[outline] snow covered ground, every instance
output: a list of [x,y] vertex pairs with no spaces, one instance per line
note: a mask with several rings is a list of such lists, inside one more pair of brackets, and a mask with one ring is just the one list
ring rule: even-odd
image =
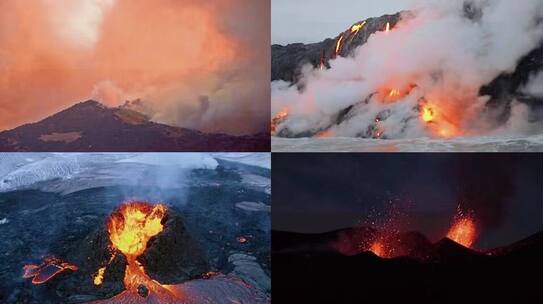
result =
[[[0,153],[0,192],[5,192],[26,189],[39,189],[45,191],[68,193],[94,187],[123,184],[157,185],[163,187],[168,186],[168,180],[179,180],[169,178],[173,174],[178,175],[193,169],[205,169],[214,170],[218,165],[217,158],[267,168],[271,167],[270,153],[221,153],[217,154],[201,153]],[[43,184],[48,181],[57,181],[57,183],[51,183]]]
[[477,137],[449,139],[450,140],[424,138],[391,140],[352,138],[326,138],[322,139],[314,138],[289,139],[276,137],[272,138],[272,151],[277,152],[543,152],[543,135],[537,135],[528,137]]
[[237,162],[253,166],[263,167],[264,168],[271,169],[271,159],[269,153],[213,153],[212,156],[216,158],[234,162]]

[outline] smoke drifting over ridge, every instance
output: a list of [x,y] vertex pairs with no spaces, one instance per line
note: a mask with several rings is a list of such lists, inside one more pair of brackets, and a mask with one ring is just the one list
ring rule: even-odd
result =
[[[303,90],[282,81],[272,83],[272,114],[284,118],[275,128],[279,136],[334,136],[388,138],[407,138],[428,136],[444,138],[496,134],[522,135],[540,132],[541,126],[535,120],[528,106],[510,99],[511,112],[505,123],[496,119],[502,109],[491,109],[486,106],[489,96],[479,96],[480,89],[501,74],[514,71],[519,60],[543,42],[543,2],[535,0],[523,1],[522,6],[508,0],[473,0],[469,1],[415,1],[408,13],[402,14],[402,20],[387,33],[384,28],[371,36],[366,44],[355,50],[353,56],[338,58],[329,62],[331,69],[318,69],[306,68],[301,81]],[[537,92],[537,88],[533,88],[538,82],[534,80],[525,91]],[[352,106],[347,115],[341,111]]]
[[236,134],[260,132],[266,129],[269,115],[269,1],[231,0],[207,2],[203,1],[149,0],[7,0],[0,3],[0,129],[12,128],[24,123],[38,120],[67,107],[76,102],[92,98],[111,106],[121,105],[127,100],[142,99],[146,113],[155,121],[213,132],[224,132]]

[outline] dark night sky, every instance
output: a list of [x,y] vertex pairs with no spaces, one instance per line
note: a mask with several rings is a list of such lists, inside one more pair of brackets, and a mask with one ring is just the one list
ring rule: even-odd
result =
[[396,217],[400,229],[421,231],[434,241],[442,238],[446,233],[459,205],[474,212],[481,236],[475,247],[490,248],[508,244],[543,230],[543,204],[541,200],[543,189],[540,176],[543,172],[543,155],[533,154],[298,154],[275,153],[273,157],[273,229],[309,233],[323,232],[356,225],[361,222],[368,222],[368,215],[377,215],[383,218],[391,218],[383,215],[393,210],[401,210]]

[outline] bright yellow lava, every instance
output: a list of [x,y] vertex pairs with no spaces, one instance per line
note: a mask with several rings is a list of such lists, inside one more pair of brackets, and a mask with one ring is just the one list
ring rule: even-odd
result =
[[425,122],[432,122],[435,116],[434,110],[430,107],[428,106],[424,106],[422,110],[422,120]]
[[94,285],[101,285],[103,282],[104,277],[104,273],[106,269],[106,267],[101,267],[103,268],[99,268],[98,272],[94,278],[93,283],[94,281]]
[[159,233],[163,230],[163,226],[161,222],[166,212],[166,207],[160,204],[153,206],[148,204],[134,203],[129,203],[121,206],[120,210],[112,215],[108,224],[108,229],[113,246],[126,255],[136,257],[142,254],[146,247],[148,240]]

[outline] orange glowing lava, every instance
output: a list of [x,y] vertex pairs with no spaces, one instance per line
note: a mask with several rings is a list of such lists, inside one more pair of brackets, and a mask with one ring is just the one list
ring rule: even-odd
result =
[[370,251],[376,255],[383,258],[386,257],[386,253],[385,251],[384,244],[380,241],[375,241],[371,246],[369,250]]
[[341,35],[336,44],[335,53],[335,55],[338,55],[341,50],[343,39],[344,38],[343,35]]
[[401,94],[399,89],[392,89],[391,91],[390,89],[389,96],[390,97],[396,97],[401,95]]
[[385,33],[386,31],[387,33],[390,32],[390,23],[388,22],[387,21]]
[[450,229],[447,235],[448,238],[468,248],[472,248],[472,246],[476,240],[477,236],[477,231],[475,222],[473,217],[469,214],[464,214],[460,209],[456,217],[453,225]]
[[113,248],[117,249],[125,255],[128,264],[125,271],[125,276],[124,280],[125,288],[130,291],[136,291],[139,284],[144,284],[150,291],[161,292],[163,287],[158,283],[147,276],[143,267],[137,260],[138,256],[144,253],[150,238],[157,235],[163,230],[163,226],[162,222],[166,213],[167,207],[161,204],[153,205],[142,202],[130,202],[122,205],[109,217],[107,224],[108,230]]
[[422,109],[421,117],[424,122],[428,123],[433,121],[435,117],[435,114],[434,110],[431,106],[427,105],[425,105]]
[[368,21],[363,21],[362,23],[356,24],[351,27],[351,34],[352,36],[350,41],[352,41],[354,38],[364,26],[367,22]]
[[284,109],[280,111],[272,118],[271,123],[271,131],[272,135],[275,135],[277,130],[278,125],[288,117],[288,110],[289,109],[285,108]]
[[43,284],[62,272],[68,270],[75,271],[79,270],[77,266],[61,260],[57,258],[53,257],[45,257],[40,265],[30,264],[23,267],[24,272],[23,277],[27,279],[32,278],[32,284]]
[[106,267],[101,267],[98,271],[96,275],[94,277],[93,281],[94,285],[101,285],[103,282],[104,277],[104,273],[106,269]]
[[325,55],[324,50],[321,55],[319,66],[319,69],[322,70],[325,68]]
[[444,109],[436,107],[435,104],[426,103],[422,106],[420,114],[420,118],[422,122],[428,125],[428,129],[432,132],[433,135],[442,138],[451,138],[457,136],[461,134],[461,130],[458,126],[459,124],[458,119],[459,121],[458,115],[455,115],[454,109],[447,109],[450,111],[445,114]]
[[166,212],[166,206],[160,204],[153,206],[149,204],[137,202],[122,204],[119,210],[111,215],[108,222],[108,231],[110,235],[110,239],[114,247],[126,255],[136,257],[142,254],[146,248],[147,242],[151,237],[156,235],[163,230],[163,226],[161,222]]
[[323,139],[324,138],[329,138],[331,137],[333,133],[332,130],[329,129],[327,130],[322,131],[315,135],[315,137]]

